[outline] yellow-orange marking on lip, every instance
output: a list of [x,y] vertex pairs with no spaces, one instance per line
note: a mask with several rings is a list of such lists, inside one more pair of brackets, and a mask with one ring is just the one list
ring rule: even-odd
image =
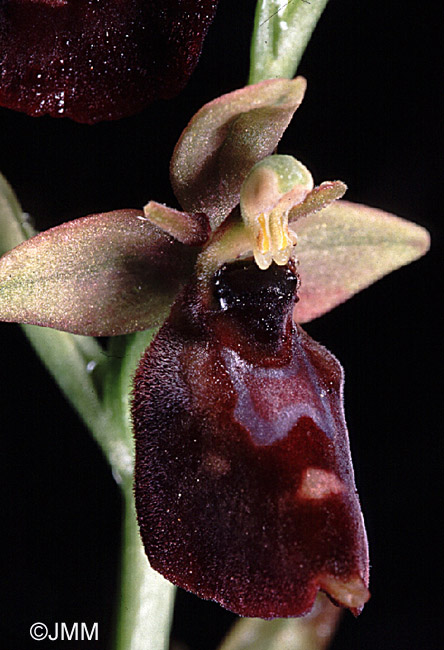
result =
[[304,473],[301,484],[296,495],[301,498],[318,500],[334,495],[339,494],[343,491],[344,487],[341,481],[334,473],[318,468],[308,468]]
[[338,603],[343,606],[350,608],[356,615],[361,611],[364,605],[370,599],[370,593],[362,578],[358,576],[352,576],[345,581],[328,574],[322,574],[318,576],[318,583],[321,589],[330,595]]

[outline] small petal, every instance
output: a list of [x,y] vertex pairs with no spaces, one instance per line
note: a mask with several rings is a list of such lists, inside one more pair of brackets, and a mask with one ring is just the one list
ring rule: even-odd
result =
[[151,201],[144,208],[144,215],[150,222],[172,236],[183,244],[198,246],[204,245],[208,241],[211,231],[208,219],[204,213],[197,213],[193,215],[176,210],[162,204]]
[[0,4],[0,49],[1,55],[0,88],[0,105],[36,116],[48,114],[54,117],[69,117],[79,122],[93,123],[102,120],[116,119],[138,112],[155,99],[173,97],[184,87],[198,60],[203,41],[216,10],[217,0],[123,0],[3,0]]
[[321,211],[300,219],[292,226],[298,237],[296,255],[299,261],[298,271],[301,279],[300,299],[295,308],[294,317],[297,322],[307,322],[325,313],[390,272],[421,257],[429,249],[429,235],[425,229],[415,224],[380,210],[344,201],[337,201]]
[[325,208],[333,202],[343,197],[348,187],[341,181],[325,181],[318,186],[312,189],[303,201],[292,208],[289,215],[289,223],[292,223],[303,217],[313,214]]
[[190,276],[196,256],[196,249],[183,245],[149,222],[140,210],[120,210],[113,212],[93,215],[65,223],[40,234],[13,249],[0,259],[0,320],[40,325],[85,335],[104,336],[128,333],[161,324],[166,317],[178,291]]
[[287,267],[272,266],[263,272],[249,262],[225,266],[215,275],[212,298],[200,296],[201,287],[192,282],[172,308],[171,314],[142,360],[135,378],[133,416],[136,439],[136,503],[143,542],[151,565],[172,582],[241,615],[265,618],[299,616],[310,611],[319,589],[326,591],[335,601],[358,614],[369,596],[367,541],[355,488],[342,403],[343,374],[339,362],[291,321],[298,277]]
[[241,185],[253,165],[273,152],[303,98],[306,82],[301,76],[293,80],[275,79],[252,85],[222,96],[207,104],[198,111],[183,132],[177,144],[171,160],[171,181],[176,196],[184,210],[191,213],[202,212],[208,215],[212,229],[216,229],[239,202]]

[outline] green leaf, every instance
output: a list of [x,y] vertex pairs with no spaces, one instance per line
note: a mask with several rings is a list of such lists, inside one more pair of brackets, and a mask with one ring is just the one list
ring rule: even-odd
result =
[[307,44],[321,14],[327,4],[327,0],[258,0],[255,17],[250,56],[251,55],[249,84],[254,84],[264,80],[281,77],[292,78],[296,71]]
[[246,87],[220,97],[202,107],[191,120],[179,139],[173,154],[170,167],[171,181],[175,194],[183,209],[191,213],[203,213],[207,215],[213,230],[217,228],[239,202],[241,185],[253,165],[273,152],[303,98],[306,81],[300,77],[294,80],[277,79]]
[[164,320],[178,291],[191,274],[197,250],[182,244],[149,222],[140,210],[119,210],[113,212],[93,215],[62,224],[38,235],[17,247],[0,259],[0,320],[36,324],[84,335],[104,336],[122,334],[155,326]]
[[245,618],[238,621],[233,627],[226,639],[218,650],[281,650],[285,649],[298,650],[325,650],[333,636],[341,613],[341,609],[333,605],[324,594],[319,594],[312,611],[308,615],[301,618],[265,620],[255,618],[249,619]]
[[100,382],[95,380],[100,376],[103,366],[106,362],[106,357],[100,345],[94,339],[25,324],[23,330],[38,355],[68,400],[79,414],[114,469],[121,472],[125,469],[128,452],[123,446],[120,440],[120,432],[114,427],[109,414],[103,407],[101,400]]
[[297,234],[296,256],[299,261],[298,271],[301,279],[299,294],[300,299],[295,308],[294,317],[297,322],[307,322],[325,313],[390,272],[421,257],[428,250],[430,241],[427,231],[418,225],[379,210],[341,200],[316,213],[301,218],[290,226]]

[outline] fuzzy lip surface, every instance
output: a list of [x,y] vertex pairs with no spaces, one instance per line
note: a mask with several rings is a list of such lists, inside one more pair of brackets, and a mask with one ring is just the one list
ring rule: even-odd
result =
[[343,371],[338,361],[291,320],[297,280],[290,269],[273,265],[266,272],[246,264],[227,266],[217,274],[212,302],[199,300],[199,289],[193,281],[176,302],[169,317],[142,360],[135,378],[133,417],[136,440],[135,502],[143,541],[151,565],[172,582],[241,615],[266,618],[300,616],[311,610],[318,590],[324,590],[332,600],[358,614],[369,597],[367,540],[355,487],[342,404]]
[[205,36],[215,14],[218,0],[126,0],[108,0],[104,2],[92,0],[6,0],[0,4],[0,51],[2,55],[0,74],[0,105],[36,116],[68,117],[79,122],[89,123],[116,119],[134,114],[156,99],[166,99],[174,96],[183,88],[197,63]]

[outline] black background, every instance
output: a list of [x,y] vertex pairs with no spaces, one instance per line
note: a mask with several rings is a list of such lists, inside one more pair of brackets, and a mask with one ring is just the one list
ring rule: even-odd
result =
[[[439,111],[442,107],[436,48],[439,38],[433,4],[390,0],[368,3],[351,0],[331,0],[316,30],[298,71],[308,78],[308,93],[280,147],[280,152],[295,155],[311,169],[316,182],[338,178],[349,184],[347,199],[382,208],[428,227],[432,235],[432,250],[426,257],[386,278],[305,329],[341,359],[346,371],[345,404],[358,487],[368,529],[372,565],[371,584],[372,598],[357,621],[347,613],[332,647],[336,650],[430,650],[442,647],[438,610],[441,600],[440,492],[442,471],[442,302],[438,272],[442,191]],[[43,647],[28,639],[29,626],[36,621],[99,622],[99,643],[57,643],[62,647],[108,647],[118,567],[120,501],[118,489],[98,449],[42,368],[16,325],[1,325],[1,408],[2,642],[10,650]],[[136,117],[92,127],[48,118],[35,119],[4,109],[0,110],[0,169],[15,188],[25,210],[32,214],[39,230],[88,213],[142,205],[150,198],[178,207],[168,183],[168,162],[175,142],[189,118],[205,101],[244,85],[248,72],[248,55],[254,0],[222,0],[205,44],[201,60],[187,88],[176,99],[155,104]],[[233,617],[218,606],[180,592],[174,623],[174,637],[193,650],[213,650]]]

